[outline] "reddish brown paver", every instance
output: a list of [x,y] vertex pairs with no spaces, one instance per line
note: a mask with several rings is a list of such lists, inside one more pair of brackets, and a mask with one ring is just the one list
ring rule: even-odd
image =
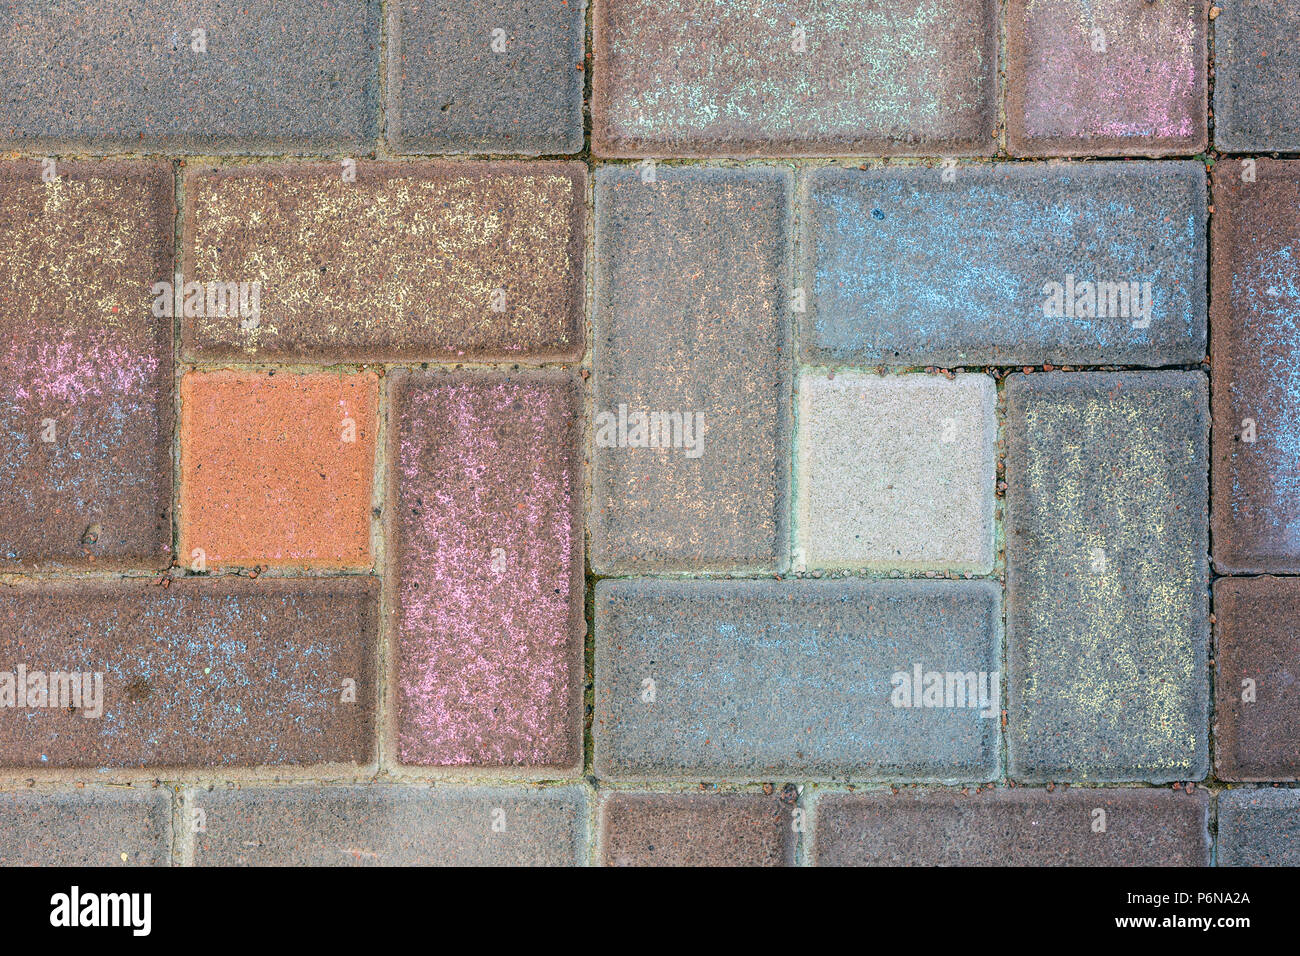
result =
[[[179,579],[165,589],[148,580],[63,582],[25,585],[0,592],[0,703],[0,768],[168,768],[367,763],[373,759],[378,582],[370,577],[321,580]],[[79,675],[82,707],[69,706],[56,675]],[[19,668],[26,674],[28,690],[18,700]],[[59,688],[58,695],[40,694],[40,687]]]
[[396,752],[402,764],[492,767],[555,767],[575,771],[582,760],[583,590],[582,478],[580,440],[581,394],[573,377],[560,371],[398,374],[393,385],[393,421],[389,459],[389,573],[394,576]]
[[1300,572],[1300,381],[1300,161],[1259,160],[1223,162],[1215,167],[1211,300],[1213,404],[1212,543],[1215,566],[1222,573]]
[[726,795],[614,793],[606,798],[601,807],[601,858],[606,866],[781,866],[792,864],[796,839],[792,808],[776,797],[758,794]]
[[171,547],[172,346],[170,318],[153,314],[154,283],[171,278],[174,211],[172,171],[167,163],[58,163],[50,167],[25,161],[0,163],[0,443],[0,571],[70,567],[155,567],[168,563]]
[[171,794],[165,789],[115,789],[55,792],[27,790],[0,793],[0,866],[164,866],[170,863],[171,825]]
[[192,169],[186,178],[185,270],[187,282],[261,282],[259,315],[236,318],[217,314],[186,317],[182,332],[183,351],[195,361],[241,358],[324,361],[476,360],[529,361],[575,359],[582,353],[585,223],[585,170],[582,164],[547,162],[439,163],[359,163],[351,182],[342,163],[284,164]]
[[226,371],[188,373],[181,383],[181,561],[193,571],[220,566],[301,566],[363,568],[371,566],[371,503],[376,440],[377,376],[372,374],[236,372]]

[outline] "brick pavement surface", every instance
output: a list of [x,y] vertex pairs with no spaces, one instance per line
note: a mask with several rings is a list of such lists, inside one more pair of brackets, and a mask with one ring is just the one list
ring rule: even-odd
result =
[[1300,150],[1300,103],[1293,94],[1300,84],[1300,53],[1293,40],[1300,31],[1300,7],[1268,0],[1236,0],[1224,4],[1215,22],[1216,47],[1215,52],[1216,80],[1213,100],[1216,146],[1223,151],[1237,153]]

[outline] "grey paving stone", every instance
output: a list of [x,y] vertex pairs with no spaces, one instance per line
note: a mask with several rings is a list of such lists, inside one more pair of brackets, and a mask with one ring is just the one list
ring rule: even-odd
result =
[[1207,383],[1200,372],[1014,374],[1008,379],[1006,509],[1009,776],[1018,780],[1147,781],[1199,780],[1207,774],[1208,668],[1207,446],[1208,438]]
[[[897,366],[994,364],[1163,365],[1198,362],[1204,357],[1206,340],[1206,207],[1204,166],[1194,162],[1157,162],[1138,164],[1007,164],[926,168],[820,169],[805,174],[800,186],[804,205],[801,280],[808,288],[808,313],[801,321],[801,354],[807,362]],[[1137,282],[1139,311],[1124,304],[1120,285]],[[1095,297],[1098,283],[1110,283],[1114,294]]]
[[[596,175],[596,262],[591,529],[593,570],[604,575],[700,570],[780,570],[787,563],[791,374],[789,300],[790,173],[773,169],[657,168],[654,182],[642,182],[643,169],[628,166],[602,168]],[[651,428],[637,428],[637,417],[649,416]]]
[[133,865],[165,866],[170,864],[171,826],[171,798],[166,789],[116,790],[81,790],[55,793],[27,790],[0,793],[0,866],[62,866],[95,867]]
[[1222,792],[1218,799],[1217,865],[1227,867],[1262,866],[1300,866],[1300,789],[1242,789]]
[[598,582],[595,603],[595,768],[608,778],[763,781],[779,777],[809,778],[989,780],[997,773],[1000,691],[998,686],[1000,598],[995,582],[742,581],[662,581]]
[[783,866],[792,864],[797,835],[793,825],[792,810],[778,795],[767,796],[760,794],[616,793],[608,795],[601,803],[601,860],[606,866]]
[[524,155],[574,154],[583,150],[583,93],[585,74],[585,3],[581,0],[395,0],[388,5],[386,134],[392,149],[409,153],[486,153]]
[[1300,89],[1300,48],[1295,41],[1300,34],[1300,5],[1282,0],[1216,0],[1221,13],[1215,20],[1215,75],[1214,106],[1216,147],[1227,152],[1300,151],[1300,101],[1295,92]]

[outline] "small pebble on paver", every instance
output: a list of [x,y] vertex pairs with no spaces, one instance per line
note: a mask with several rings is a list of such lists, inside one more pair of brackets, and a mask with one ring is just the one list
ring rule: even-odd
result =
[[797,837],[790,807],[777,796],[754,794],[679,794],[615,793],[606,797],[601,806],[601,861],[606,866],[791,866]]
[[1295,95],[1300,88],[1300,48],[1295,40],[1300,34],[1300,5],[1282,0],[1232,0],[1215,4],[1221,8],[1215,22],[1215,86],[1214,90],[1215,144],[1220,151],[1235,152],[1300,151],[1300,99]]
[[46,792],[31,790],[0,793],[0,866],[63,866],[72,867],[143,866],[170,866],[171,816],[170,792],[165,789],[116,790],[80,790],[69,792]]
[[1225,867],[1300,866],[1300,791],[1292,789],[1242,789],[1221,792],[1218,799],[1217,826],[1217,865]]

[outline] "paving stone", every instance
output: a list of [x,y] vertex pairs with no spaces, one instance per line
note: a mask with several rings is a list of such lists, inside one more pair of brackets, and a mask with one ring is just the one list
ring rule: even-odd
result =
[[1007,10],[1007,90],[1006,113],[1008,150],[1014,155],[1188,155],[1204,151],[1207,143],[1206,81],[1208,4],[1203,0],[1122,0],[1098,5],[1089,0],[1010,0]]
[[1289,789],[1240,789],[1222,792],[1218,799],[1218,814],[1217,865],[1225,867],[1266,866],[1300,866],[1300,791]]
[[1215,88],[1214,92],[1215,140],[1218,150],[1237,152],[1300,151],[1300,105],[1294,93],[1300,86],[1300,54],[1295,41],[1300,32],[1300,6],[1268,0],[1219,0],[1220,14],[1215,20]]
[[1221,779],[1248,781],[1294,780],[1300,777],[1300,667],[1295,663],[1300,656],[1300,638],[1296,634],[1300,619],[1300,579],[1267,577],[1253,578],[1221,578],[1214,584],[1216,695],[1216,773]]
[[577,771],[582,762],[582,692],[585,630],[582,505],[581,390],[567,372],[399,374],[393,386],[395,426],[390,438],[389,543],[396,602],[393,644],[396,650],[397,756],[406,765],[548,766]]
[[[1168,161],[1138,164],[1008,164],[931,168],[819,169],[806,174],[801,185],[804,198],[803,282],[810,283],[808,313],[802,324],[802,356],[808,362],[899,366],[1004,364],[1120,364],[1157,366],[1198,362],[1205,356],[1206,173],[1201,163]],[[1123,301],[1124,284],[1139,283],[1136,296]],[[1097,285],[1109,284],[1097,302]]]
[[[0,709],[0,768],[173,768],[366,763],[374,759],[375,660],[378,586],[374,578],[257,581],[228,577],[214,580],[177,579],[166,589],[145,581],[69,581],[0,589],[0,703],[20,684],[19,667],[27,674],[28,692]],[[82,708],[48,707],[52,695],[40,691],[59,675],[102,675],[83,679]],[[354,681],[354,703],[343,700],[353,690],[343,682]]]
[[290,373],[218,371],[186,374],[181,383],[181,559],[192,571],[224,566],[298,566],[367,568],[373,564],[370,534],[377,408],[377,376],[373,373]]
[[601,168],[596,181],[597,255],[594,332],[592,568],[601,575],[696,570],[780,570],[787,562],[791,371],[788,275],[791,176],[775,169],[658,169],[653,183],[641,182],[642,170],[626,166]]
[[831,866],[1209,866],[1208,791],[1191,794],[1171,790],[1074,788],[1052,792],[1020,788],[965,795],[949,791],[905,791],[901,793],[830,794],[819,799],[816,807],[815,863]]
[[759,781],[779,776],[819,779],[990,780],[998,771],[1000,589],[992,581],[668,581],[598,582],[595,599],[595,708],[592,725],[596,774],[613,779],[682,779]]
[[586,797],[582,787],[534,788],[430,788],[374,784],[370,785],[216,790],[193,794],[193,806],[205,810],[206,832],[195,835],[194,864],[211,866],[576,866],[586,862]]
[[186,317],[182,331],[183,350],[191,360],[390,361],[543,361],[575,359],[582,355],[586,171],[580,163],[358,163],[350,170],[333,162],[191,169],[186,179],[185,261],[190,282],[261,282],[258,315],[236,319],[216,313]]
[[942,569],[988,573],[993,565],[993,523],[997,426],[995,419],[996,387],[991,376],[961,375],[952,380],[928,376],[879,376],[873,373],[851,372],[833,375],[805,374],[799,385],[798,543],[797,563],[817,568]]
[[575,154],[583,150],[583,103],[585,43],[585,3],[580,0],[398,0],[388,6],[388,73],[386,127],[389,144],[397,151],[425,153]]
[[28,162],[0,162],[0,438],[6,451],[0,459],[0,572],[21,569],[156,567],[170,563],[171,539],[172,353],[170,319],[152,316],[153,284],[171,275],[174,214],[172,170],[165,163],[58,163],[51,181],[42,181],[43,164]]
[[215,0],[15,0],[0,10],[0,33],[6,53],[0,65],[0,147],[28,150],[44,146],[92,151],[233,153],[275,153],[302,150],[329,151],[374,142],[378,112],[378,59],[380,3],[373,0],[250,0],[236,5]]
[[988,154],[995,152],[997,29],[993,0],[788,0],[778,5],[720,4],[706,0],[594,0],[593,152],[601,156]]
[[131,865],[160,866],[170,865],[171,804],[169,791],[161,790],[136,790],[49,792],[29,790],[0,793],[0,866],[62,866],[95,867]]
[[1214,379],[1213,546],[1216,569],[1224,573],[1300,571],[1300,476],[1295,466],[1300,446],[1300,161],[1276,162],[1260,158],[1253,169],[1239,162],[1225,162],[1216,167],[1211,316],[1214,340],[1211,372]]
[[791,810],[778,797],[753,794],[708,795],[615,793],[601,803],[601,857],[605,866],[792,866],[796,839]]
[[1200,372],[1013,374],[1007,384],[1006,521],[1009,775],[1017,780],[1146,781],[1200,780],[1208,771],[1206,730],[1208,722],[1207,383]]

